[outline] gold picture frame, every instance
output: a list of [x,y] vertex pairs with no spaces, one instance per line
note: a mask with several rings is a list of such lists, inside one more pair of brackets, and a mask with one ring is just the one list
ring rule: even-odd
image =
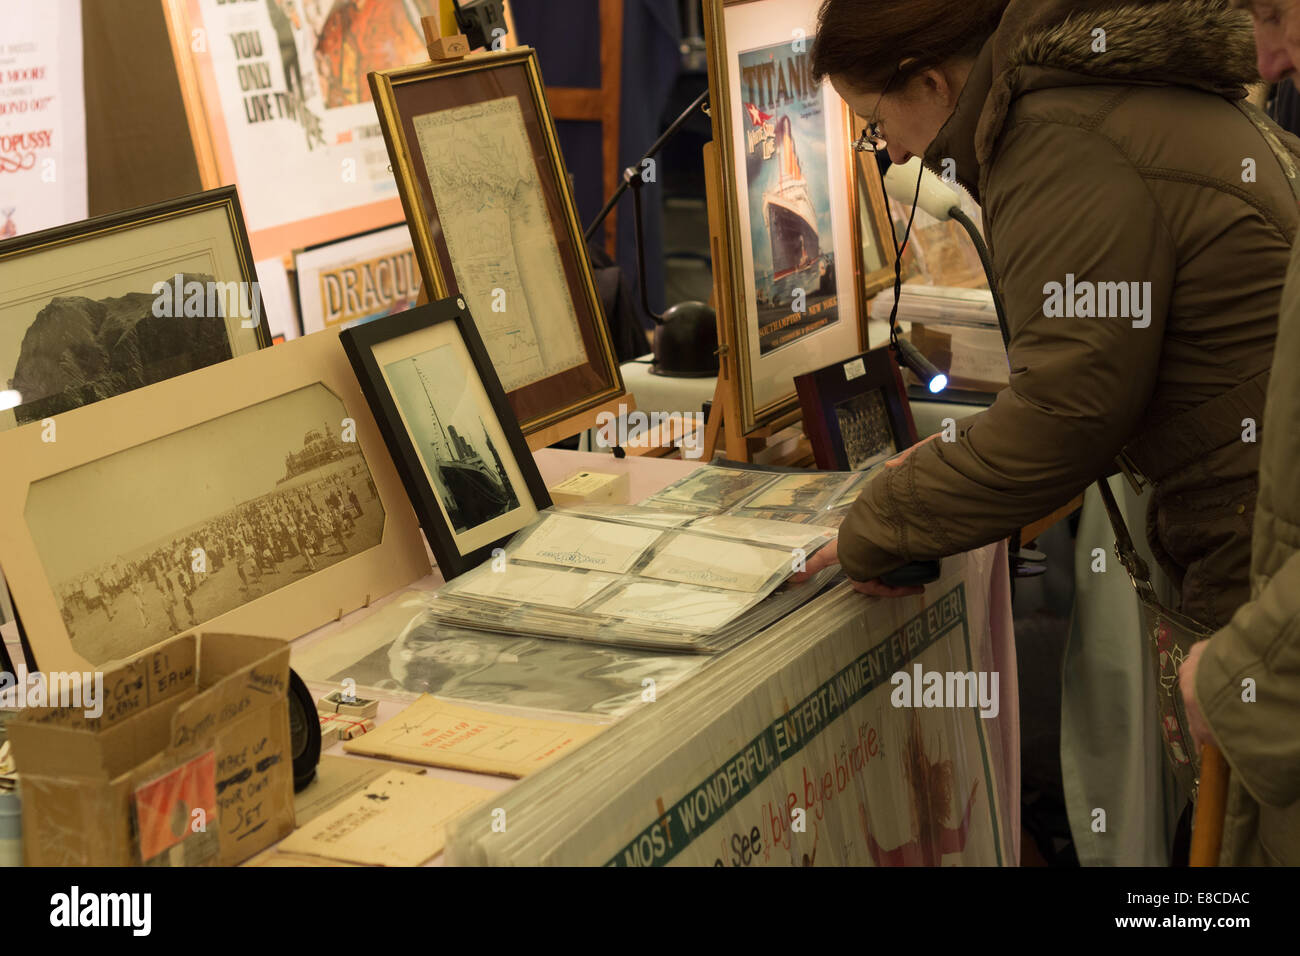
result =
[[0,562],[23,626],[24,651],[41,669],[85,671],[134,656],[166,639],[199,630],[247,633],[290,640],[430,574],[431,568],[415,514],[335,330],[324,331],[63,413],[56,418],[0,434]]
[[[719,302],[720,340],[729,344],[735,364],[741,432],[748,433],[798,414],[794,377],[867,350],[866,300],[889,284],[894,261],[887,208],[878,177],[867,176],[853,151],[854,117],[827,82],[814,86],[806,76],[819,0],[706,0],[704,14],[713,138],[718,152],[718,221],[711,224],[720,245],[714,259],[731,265],[716,286],[726,302]],[[864,240],[881,255],[874,263],[864,262]],[[867,235],[860,218],[863,213],[873,229]],[[867,209],[861,209],[859,190],[868,198]],[[811,137],[814,149],[798,150]],[[779,220],[776,230],[768,224],[773,215]]]
[[[370,74],[372,91],[429,300],[464,295],[524,434],[532,435],[599,409],[626,392],[595,282],[533,48],[519,48]],[[487,176],[490,186],[477,179],[472,189],[452,188],[447,160],[454,160],[457,175],[477,161],[476,173]],[[531,245],[525,262],[509,241],[520,229],[531,229],[533,240],[543,239],[540,253]],[[463,210],[457,205],[461,197],[473,197],[487,212]],[[490,158],[503,164],[500,191],[486,161]],[[420,145],[422,130],[429,148]]]

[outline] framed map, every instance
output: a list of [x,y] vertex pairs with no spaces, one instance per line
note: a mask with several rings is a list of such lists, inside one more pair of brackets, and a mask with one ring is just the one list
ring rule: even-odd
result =
[[533,50],[523,49],[475,54],[461,60],[371,74],[374,96],[429,299],[463,295],[525,436],[613,399],[623,393],[623,384],[592,274]]

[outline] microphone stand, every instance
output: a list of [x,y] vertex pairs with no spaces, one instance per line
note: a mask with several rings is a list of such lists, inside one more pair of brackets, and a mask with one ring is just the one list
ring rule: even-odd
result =
[[641,191],[646,182],[641,170],[680,130],[699,108],[707,114],[707,88],[680,114],[634,164],[625,168],[619,186],[584,232],[584,239],[588,242],[628,190],[632,190],[634,207],[634,237],[637,255],[639,300],[643,309],[655,324],[653,339],[654,361],[650,371],[654,374],[681,377],[715,377],[719,371],[716,311],[704,302],[692,301],[675,304],[660,314],[650,308],[645,277],[644,221]]

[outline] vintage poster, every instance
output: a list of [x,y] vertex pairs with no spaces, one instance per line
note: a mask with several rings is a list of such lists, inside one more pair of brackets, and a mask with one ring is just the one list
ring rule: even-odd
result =
[[824,92],[809,74],[810,54],[786,42],[738,54],[746,134],[745,139],[746,191],[752,247],[760,354],[765,355],[839,321],[834,244],[832,236]]
[[332,327],[345,328],[416,307],[421,280],[408,227],[402,224],[304,250],[295,259],[304,334]]
[[783,413],[797,402],[792,378],[863,350],[857,271],[857,207],[849,110],[826,79],[816,84],[810,76],[812,39],[816,32],[818,0],[709,4],[705,30],[711,46],[710,88],[718,107],[714,113],[714,141],[718,144],[728,232],[728,290],[737,352],[741,414],[746,432]]
[[223,183],[237,182],[247,215],[253,253],[260,260],[401,219],[395,184],[366,78],[369,71],[399,67],[427,58],[419,17],[432,13],[430,0],[169,0],[169,19],[203,175]]
[[80,0],[0,0],[0,21],[4,26],[0,41],[0,240],[80,220],[88,216],[85,121]]

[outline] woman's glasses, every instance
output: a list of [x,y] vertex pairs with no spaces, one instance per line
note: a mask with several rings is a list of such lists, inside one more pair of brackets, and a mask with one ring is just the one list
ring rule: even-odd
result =
[[858,138],[853,144],[853,149],[858,152],[865,152],[878,153],[884,151],[887,147],[887,143],[881,135],[878,121],[873,121],[866,127]]
[[887,147],[887,142],[882,135],[879,117],[880,106],[884,96],[896,78],[901,67],[901,60],[882,91],[871,117],[863,131],[853,145],[853,149],[857,152],[865,152],[878,153],[884,151]]

